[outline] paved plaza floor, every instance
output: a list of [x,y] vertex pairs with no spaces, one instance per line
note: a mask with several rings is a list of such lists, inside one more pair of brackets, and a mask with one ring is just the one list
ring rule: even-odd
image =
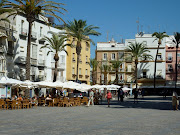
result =
[[106,102],[102,102],[102,104],[88,107],[84,106],[76,107],[39,107],[30,109],[12,110],[0,110],[0,135],[65,135],[117,135],[180,135],[180,111],[173,111],[171,104],[171,97],[164,98],[157,96],[149,96],[139,100],[138,104],[134,104],[132,98],[126,98],[124,103],[118,103],[117,100],[113,100],[109,109]]

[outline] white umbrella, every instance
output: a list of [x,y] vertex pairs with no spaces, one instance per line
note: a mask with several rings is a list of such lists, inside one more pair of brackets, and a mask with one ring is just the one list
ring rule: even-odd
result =
[[2,77],[0,81],[0,84],[3,85],[12,85],[21,84],[23,82],[15,79],[14,79],[6,77]]
[[67,81],[69,82],[64,82],[63,87],[64,88],[72,89],[76,89],[80,84],[72,81]]
[[121,87],[117,85],[112,84],[110,85],[106,85],[106,88],[110,90],[116,90]]
[[123,87],[122,90],[125,91],[131,91],[132,89],[127,87]]

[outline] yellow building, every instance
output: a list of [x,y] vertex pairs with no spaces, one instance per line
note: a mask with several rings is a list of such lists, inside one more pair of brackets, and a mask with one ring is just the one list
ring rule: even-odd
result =
[[[83,83],[90,84],[90,63],[89,65],[90,61],[90,48],[89,44],[85,42],[81,42],[81,46],[82,46],[80,57],[79,64],[79,69],[78,80],[82,82]],[[69,47],[68,45],[67,49],[68,55],[67,54],[66,64],[67,62],[66,67],[66,79],[69,81],[75,81],[76,79],[77,60],[76,47],[77,42],[75,41],[74,40],[72,44],[73,46],[74,47]],[[72,42],[73,39],[72,38],[70,42]]]

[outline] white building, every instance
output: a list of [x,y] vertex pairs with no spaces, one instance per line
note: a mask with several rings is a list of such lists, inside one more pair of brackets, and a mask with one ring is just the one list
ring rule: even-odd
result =
[[[27,45],[28,27],[28,23],[25,17],[18,15],[14,19],[10,18],[11,23],[9,26],[7,23],[1,22],[0,32],[4,34],[6,36],[0,36],[0,50],[1,55],[0,66],[0,75],[3,76],[8,76],[9,78],[13,78],[21,80],[25,80],[25,67],[26,61]],[[31,73],[30,71],[31,79],[32,81],[53,80],[53,76],[55,64],[54,58],[53,60],[54,55],[55,54],[51,53],[47,56],[48,49],[46,48],[41,49],[42,46],[46,44],[46,43],[43,39],[44,35],[49,37],[52,35],[51,34],[47,32],[51,31],[57,33],[61,31],[57,29],[56,28],[47,26],[42,20],[36,20],[33,24],[32,28],[31,43]],[[57,79],[64,81],[66,80],[66,53],[64,52],[60,52],[59,55],[60,58],[58,64],[58,69],[59,73]]]
[[[158,40],[155,40],[155,37],[152,37],[152,34],[136,34],[135,37],[135,39],[126,39],[125,44],[127,46],[128,46],[130,42],[135,42],[142,43],[146,45],[150,52],[148,54],[152,55],[153,56],[153,60],[147,60],[143,59],[139,61],[138,66],[138,76],[139,80],[138,81],[139,85],[142,85],[146,87],[145,85],[149,85],[153,86],[154,71],[155,63],[155,59],[157,51],[158,44]],[[156,76],[158,84],[156,85],[161,85],[161,86],[165,84],[166,72],[166,57],[165,46],[166,40],[165,37],[162,41],[162,43],[160,46],[158,55],[157,60],[156,72]]]

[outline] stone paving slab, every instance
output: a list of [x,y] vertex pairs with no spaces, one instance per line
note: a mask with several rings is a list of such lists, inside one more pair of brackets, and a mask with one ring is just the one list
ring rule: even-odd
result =
[[0,110],[0,135],[103,135],[137,135],[141,134],[146,135],[180,135],[180,111],[173,111],[171,104],[171,97],[167,97],[166,100],[161,97],[155,96],[149,96],[139,100],[138,104],[134,104],[132,98],[126,98],[124,103],[120,103],[115,100],[111,101],[111,107],[108,109],[107,104],[105,101],[101,105],[97,105],[88,107],[83,106],[77,107],[40,107],[31,109],[11,110]]

